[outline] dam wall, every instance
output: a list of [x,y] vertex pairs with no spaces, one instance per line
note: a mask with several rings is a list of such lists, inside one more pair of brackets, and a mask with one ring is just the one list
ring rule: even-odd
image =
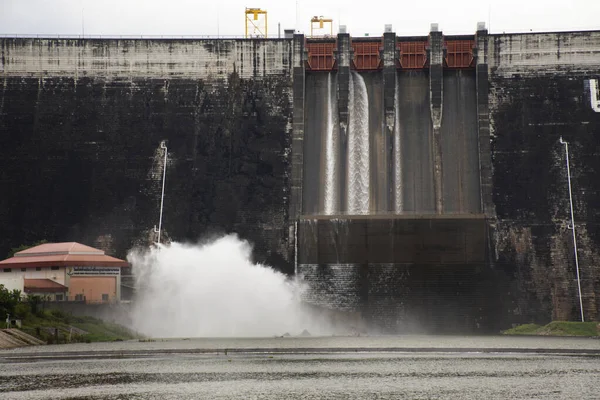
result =
[[586,320],[598,320],[600,309],[600,187],[597,177],[600,172],[599,143],[600,113],[593,110],[592,101],[598,94],[589,81],[600,79],[600,32],[566,32],[559,33],[508,35],[490,35],[486,42],[487,50],[483,61],[489,72],[489,111],[493,166],[493,202],[497,218],[495,222],[495,267],[505,272],[511,281],[512,319],[523,321],[559,320],[580,319],[580,314],[572,234],[570,227],[569,194],[564,146],[559,143],[560,136],[569,143],[570,162],[583,309]]
[[194,241],[222,233],[236,233],[254,243],[256,260],[285,268],[290,265],[287,220],[291,170],[290,152],[292,129],[292,40],[196,40],[38,39],[2,38],[0,45],[0,255],[5,256],[11,248],[40,241],[77,241],[89,244],[121,257],[135,244],[147,244],[157,239],[153,229],[159,218],[164,153],[159,144],[165,139],[168,149],[162,237],[182,241]]
[[303,277],[308,287],[304,300],[317,305],[360,315],[376,331],[495,332],[514,323],[580,318],[564,149],[558,138],[568,141],[583,305],[586,320],[600,318],[600,173],[598,91],[600,76],[600,31],[490,35],[484,28],[471,35],[447,36],[434,29],[427,36],[399,37],[388,31],[381,37],[354,38],[345,33],[329,38],[246,39],[0,39],[0,255],[17,246],[43,240],[85,242],[122,258],[135,244],[146,245],[156,239],[164,154],[159,145],[165,140],[168,148],[163,232],[167,239],[193,241],[225,233],[236,233],[253,243],[255,260]]

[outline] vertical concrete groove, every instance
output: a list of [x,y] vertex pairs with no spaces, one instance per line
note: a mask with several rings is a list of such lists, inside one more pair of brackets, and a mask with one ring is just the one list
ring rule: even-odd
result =
[[385,136],[384,140],[385,162],[386,167],[385,172],[387,186],[385,196],[385,202],[386,211],[398,211],[394,204],[396,204],[395,197],[398,192],[397,187],[401,183],[396,181],[394,172],[396,163],[400,160],[395,160],[395,143],[394,138],[396,130],[396,83],[396,42],[397,40],[395,32],[385,32],[383,40],[383,101],[385,117],[384,121],[385,126],[383,131]]
[[430,103],[431,117],[433,126],[432,155],[434,167],[434,188],[436,213],[440,215],[443,211],[443,201],[442,172],[443,168],[442,161],[441,133],[443,98],[443,36],[442,32],[430,32],[429,41],[429,50],[430,72],[429,80],[430,88]]
[[336,61],[338,66],[337,77],[337,90],[339,137],[339,167],[341,172],[339,176],[340,181],[338,186],[340,210],[342,213],[347,211],[347,180],[346,175],[343,171],[347,171],[347,156],[348,134],[349,118],[348,114],[349,104],[350,76],[350,61],[352,56],[352,52],[350,42],[350,34],[339,33],[337,39],[337,44]]

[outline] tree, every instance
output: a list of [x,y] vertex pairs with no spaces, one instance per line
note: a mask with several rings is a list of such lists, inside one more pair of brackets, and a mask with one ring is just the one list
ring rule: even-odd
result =
[[15,306],[20,302],[21,296],[21,291],[14,289],[16,290],[11,291],[5,288],[4,285],[0,284],[0,322],[7,318],[7,314],[14,315],[15,310]]

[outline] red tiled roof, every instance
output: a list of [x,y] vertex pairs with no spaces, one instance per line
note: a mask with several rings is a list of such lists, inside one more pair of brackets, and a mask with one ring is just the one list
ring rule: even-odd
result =
[[65,286],[49,279],[24,279],[24,291],[27,293],[44,293],[65,292],[69,289]]
[[13,257],[0,262],[0,267],[15,267],[26,268],[56,266],[89,266],[124,267],[129,265],[126,261],[105,255],[102,250],[97,249],[74,242],[66,243],[47,243],[16,253]]
[[75,242],[66,242],[62,243],[46,243],[18,252],[14,255],[18,257],[23,256],[58,254],[94,254],[103,255],[104,251],[97,249]]

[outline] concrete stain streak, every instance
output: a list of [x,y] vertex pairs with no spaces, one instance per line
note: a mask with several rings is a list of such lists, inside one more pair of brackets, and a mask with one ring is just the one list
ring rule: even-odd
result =
[[[238,40],[214,39],[192,40],[160,40],[90,39],[84,40],[4,38],[0,40],[7,56],[3,64],[4,74],[11,76],[34,75],[68,76],[83,72],[87,76],[112,77],[126,75],[149,77],[160,77],[215,78],[227,76],[236,70],[241,78],[290,74],[291,61],[285,56],[290,54],[291,40]],[[245,63],[241,60],[253,60],[258,64]],[[236,61],[242,61],[236,68]]]

